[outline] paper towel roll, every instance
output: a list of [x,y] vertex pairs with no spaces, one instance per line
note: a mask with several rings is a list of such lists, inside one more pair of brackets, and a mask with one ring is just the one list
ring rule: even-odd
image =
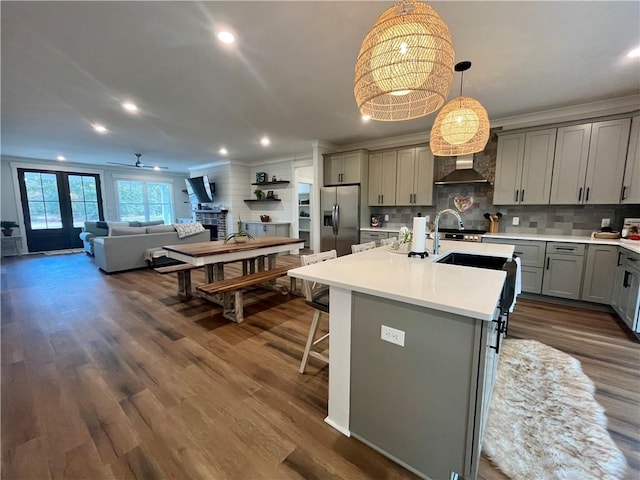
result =
[[411,252],[422,253],[426,251],[426,217],[413,217],[413,232]]

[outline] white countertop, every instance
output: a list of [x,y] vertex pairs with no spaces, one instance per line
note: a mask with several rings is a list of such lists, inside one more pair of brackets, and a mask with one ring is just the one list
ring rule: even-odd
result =
[[[411,304],[484,320],[492,320],[501,294],[506,274],[502,271],[433,263],[435,257],[431,255],[424,259],[391,252],[386,245],[356,254],[346,255],[333,260],[289,270],[290,276]],[[481,254],[509,258],[513,255],[514,247],[509,245],[451,241],[441,241],[439,258],[451,251]],[[432,251],[432,240],[427,240],[427,248]]]
[[623,247],[635,253],[640,253],[640,241],[621,239],[604,239],[592,238],[589,236],[570,236],[558,235],[536,234],[502,233],[495,233],[493,234],[484,234],[483,238],[509,239],[518,240],[524,240],[543,241],[591,244],[610,245]]
[[[520,240],[529,240],[551,242],[567,242],[572,243],[595,244],[619,246],[623,247],[635,253],[640,253],[640,241],[621,239],[593,239],[589,236],[576,236],[552,234],[538,234],[516,233],[487,233],[482,235],[483,238],[509,239]],[[368,227],[359,229],[362,231],[375,232],[398,233],[401,227],[382,227],[380,228]]]

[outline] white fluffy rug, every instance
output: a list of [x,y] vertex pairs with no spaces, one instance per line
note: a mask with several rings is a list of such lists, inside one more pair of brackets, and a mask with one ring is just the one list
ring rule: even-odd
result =
[[592,382],[582,371],[578,359],[534,340],[506,340],[501,351],[497,376],[482,450],[512,480],[557,480],[620,479],[626,468],[625,458],[606,430],[607,421],[603,409],[593,398],[595,388]]

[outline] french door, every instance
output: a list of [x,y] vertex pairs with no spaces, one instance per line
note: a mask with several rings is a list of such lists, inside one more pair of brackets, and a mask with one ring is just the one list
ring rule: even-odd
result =
[[18,175],[22,207],[25,223],[26,241],[30,252],[82,247],[82,242],[78,235],[85,221],[96,221],[104,219],[99,175],[34,169],[18,169]]

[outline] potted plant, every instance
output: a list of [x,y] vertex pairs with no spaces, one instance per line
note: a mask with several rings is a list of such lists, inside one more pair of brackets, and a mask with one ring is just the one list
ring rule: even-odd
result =
[[257,189],[253,192],[256,196],[257,200],[260,200],[264,198],[264,191],[261,190],[261,189]]
[[252,235],[247,232],[243,230],[239,230],[241,231],[231,233],[227,235],[224,241],[225,244],[231,240],[232,240],[237,243],[245,243],[250,240],[255,238]]
[[0,226],[2,230],[3,235],[8,236],[12,236],[13,230],[11,229],[16,228],[19,226],[15,221],[0,221]]

